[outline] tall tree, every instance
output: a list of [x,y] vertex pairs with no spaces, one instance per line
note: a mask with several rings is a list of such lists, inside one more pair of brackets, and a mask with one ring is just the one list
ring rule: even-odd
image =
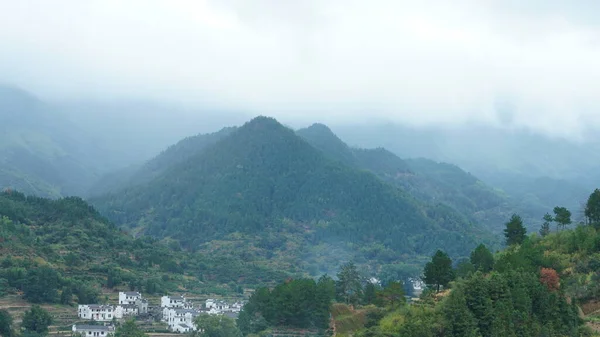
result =
[[13,321],[12,317],[8,311],[6,310],[0,310],[0,336],[6,337],[10,337],[14,336],[13,325]]
[[548,213],[546,213],[543,217],[544,222],[543,223],[539,232],[542,237],[543,237],[549,234],[550,232],[550,225],[554,220],[554,218]]
[[50,314],[44,309],[37,305],[33,305],[30,310],[26,311],[24,315],[22,320],[21,327],[27,332],[32,332],[44,336],[48,333],[48,327],[52,324],[53,320]]
[[214,315],[202,314],[195,319],[195,324],[197,325],[198,331],[196,335],[199,337],[242,337],[242,333],[240,331],[237,327],[234,320],[228,317],[219,315]]
[[479,333],[476,319],[468,308],[463,289],[454,289],[445,301],[442,310],[445,320],[445,324],[447,328],[447,332],[446,336],[457,337],[475,337],[479,336]]
[[363,303],[367,305],[369,304],[373,304],[376,302],[377,296],[377,285],[371,282],[367,282],[365,286],[363,299]]
[[342,266],[340,270],[337,275],[338,279],[337,283],[338,293],[339,297],[347,304],[356,304],[362,295],[362,287],[360,275],[353,262],[348,262]]
[[424,268],[424,281],[428,286],[433,287],[439,292],[441,287],[447,287],[448,283],[453,280],[455,276],[454,272],[452,268],[452,261],[448,255],[444,251],[438,250],[433,256],[431,261],[426,264]]
[[593,193],[589,197],[586,204],[585,211],[585,215],[588,220],[588,222],[596,227],[600,227],[600,189],[595,189]]
[[521,244],[525,240],[526,236],[526,230],[524,226],[523,227],[523,222],[520,216],[516,214],[513,214],[510,220],[505,225],[506,227],[504,231],[504,234],[506,238],[506,243],[508,247],[515,244]]
[[563,207],[556,206],[553,210],[553,211],[555,215],[554,219],[557,224],[557,226],[561,227],[563,229],[572,223],[571,217],[571,213],[567,208]]
[[475,269],[481,271],[485,273],[491,271],[493,268],[494,263],[494,259],[493,255],[489,250],[484,244],[480,244],[470,255],[470,260],[473,265]]
[[402,282],[389,282],[384,289],[377,292],[377,296],[380,301],[384,306],[388,306],[392,308],[395,308],[400,305],[406,302],[404,295],[404,290]]
[[138,327],[133,319],[129,320],[128,320],[115,331],[115,337],[147,337],[147,335]]

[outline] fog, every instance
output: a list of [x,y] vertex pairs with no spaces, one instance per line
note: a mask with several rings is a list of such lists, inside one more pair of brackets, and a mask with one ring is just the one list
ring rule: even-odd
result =
[[[580,139],[600,122],[597,94],[600,90],[600,19],[595,15],[600,9],[598,1],[495,1],[466,0],[452,1],[353,1],[331,0],[325,1],[231,0],[125,1],[105,0],[9,1],[0,1],[0,81],[29,90],[48,101],[70,104],[73,100],[98,102],[126,100],[148,101],[180,107],[197,123],[202,122],[205,110],[238,111],[248,115],[267,114],[296,126],[315,121],[340,124],[386,121],[411,125],[462,125],[466,123],[480,123],[510,128],[524,127],[555,136]],[[165,120],[156,116],[138,121],[148,124]]]

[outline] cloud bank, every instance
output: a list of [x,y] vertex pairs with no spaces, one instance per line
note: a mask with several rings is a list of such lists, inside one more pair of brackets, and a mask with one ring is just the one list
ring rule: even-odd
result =
[[600,124],[600,16],[600,2],[591,0],[570,1],[564,0],[479,0],[435,1],[376,0],[372,1],[332,0],[281,1],[277,0],[127,0],[92,0],[18,1],[0,0],[0,81],[18,84],[43,96],[61,99],[135,97],[248,110],[293,119],[351,121],[383,119],[414,124],[460,124],[466,122],[484,122],[523,126],[560,135],[573,135]]

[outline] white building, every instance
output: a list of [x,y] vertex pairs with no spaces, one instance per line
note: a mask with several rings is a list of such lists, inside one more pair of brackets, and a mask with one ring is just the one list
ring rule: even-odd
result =
[[88,320],[92,320],[102,322],[106,322],[111,321],[115,318],[121,318],[116,316],[115,309],[109,305],[104,305],[91,304],[87,305],[78,305],[78,317],[82,319]]
[[120,318],[132,316],[137,316],[139,313],[138,306],[135,304],[123,304],[116,307],[115,308],[115,317]]
[[190,309],[164,308],[163,311],[163,319],[168,325],[170,330],[176,332],[185,332],[196,331],[196,327],[194,321],[196,317],[200,315],[200,312],[196,310]]
[[74,335],[80,335],[84,337],[106,337],[114,335],[114,326],[90,325],[72,325],[72,331]]
[[136,304],[137,299],[138,300],[142,300],[142,295],[138,292],[119,292],[119,304]]
[[187,301],[187,299],[183,296],[165,296],[161,297],[161,308],[175,308],[192,309],[193,307],[192,303]]

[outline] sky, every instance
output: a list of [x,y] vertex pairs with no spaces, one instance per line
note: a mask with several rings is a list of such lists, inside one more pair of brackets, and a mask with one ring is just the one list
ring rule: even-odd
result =
[[140,98],[198,106],[216,106],[260,113],[290,120],[355,121],[387,120],[415,125],[444,124],[450,125],[479,122],[511,126],[523,126],[558,135],[576,135],[600,125],[600,15],[600,0],[422,0],[416,1],[394,0],[127,0],[0,0],[0,82],[17,85],[50,100]]

